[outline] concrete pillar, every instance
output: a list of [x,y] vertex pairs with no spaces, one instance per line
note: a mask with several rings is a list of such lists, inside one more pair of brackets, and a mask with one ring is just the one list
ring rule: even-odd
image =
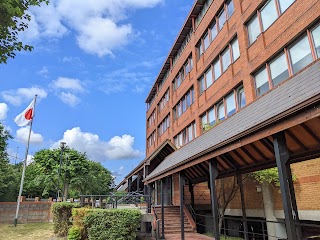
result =
[[[261,183],[263,199],[264,206],[264,210],[267,223],[266,222],[267,228],[268,240],[276,240],[277,238],[271,236],[276,236],[276,224],[273,222],[278,221],[277,220],[275,216],[274,203],[273,198],[272,191],[270,187],[270,183],[266,182]],[[274,221],[272,222],[268,222],[269,221]]]

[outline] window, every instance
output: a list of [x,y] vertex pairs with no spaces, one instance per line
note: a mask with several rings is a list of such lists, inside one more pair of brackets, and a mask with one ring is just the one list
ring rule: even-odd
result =
[[239,109],[244,107],[246,104],[245,95],[243,87],[239,87],[241,88],[238,88],[237,93],[238,105]]
[[176,119],[180,117],[186,110],[194,101],[193,92],[194,91],[192,87],[180,100],[173,109],[174,117],[174,119]]
[[212,42],[216,37],[218,32],[217,31],[217,27],[216,22],[214,22],[211,27],[210,29],[211,31],[211,36]]
[[[228,117],[235,113],[236,111],[240,109],[246,105],[245,95],[244,92],[243,87],[242,85],[234,89],[233,89],[231,93],[230,93],[226,96],[220,101],[212,107],[208,109],[205,113],[200,116],[201,119],[202,129],[204,131],[211,129],[206,127],[215,125],[216,121],[224,120],[226,116]],[[237,104],[238,102],[238,108],[237,106],[236,102]],[[225,112],[225,108],[226,106],[226,110]]]
[[[249,41],[250,46],[257,38],[261,32],[262,31],[264,31],[272,25],[278,18],[295,0],[269,0],[262,8],[258,10],[258,13],[254,15],[250,21],[246,24],[247,26]],[[279,14],[277,5],[279,5],[281,14]],[[259,23],[260,19],[262,24],[262,29],[260,29],[260,25]]]
[[225,116],[225,111],[223,102],[221,102],[218,106],[218,110],[217,112],[218,116],[218,120],[224,120]]
[[263,28],[264,32],[278,17],[278,15],[276,7],[275,0],[269,0],[269,1],[261,10],[261,16]]
[[214,124],[216,120],[215,112],[215,108],[214,107],[212,108],[208,111],[208,121],[210,125],[214,125]]
[[268,79],[267,69],[264,67],[262,70],[255,75],[255,79],[257,92],[257,95],[260,96],[269,90],[269,86]]
[[198,47],[198,58],[200,58],[200,57],[203,53],[203,47],[200,39],[200,44],[199,42],[197,49]]
[[194,123],[192,123],[184,129],[178,134],[174,137],[174,142],[176,146],[176,147],[180,147],[184,145],[193,140],[196,136],[196,124]]
[[285,54],[283,52],[281,55],[271,62],[270,63],[270,69],[271,79],[274,87],[275,86],[277,85],[289,77],[288,66]]
[[228,14],[228,18],[229,18],[233,15],[234,11],[234,5],[233,0],[232,0],[227,4]]
[[317,57],[320,58],[320,25],[318,25],[311,33],[312,35],[314,46]]
[[231,63],[230,55],[230,51],[228,47],[222,54],[222,62],[223,72],[227,70],[228,67]]
[[158,127],[158,134],[159,138],[163,133],[167,132],[166,131],[170,126],[170,115],[167,115],[163,121],[162,121]]
[[156,132],[155,131],[153,132],[152,133],[147,139],[147,143],[148,147],[150,147],[155,143],[156,137]]
[[281,13],[282,13],[296,0],[279,0],[279,2]]
[[248,22],[247,26],[249,38],[249,44],[251,45],[257,38],[260,34],[260,28],[259,21],[257,15],[256,15]]
[[218,16],[219,28],[220,31],[222,29],[224,24],[225,24],[226,20],[226,13],[223,8]]
[[211,68],[205,73],[206,83],[206,88],[207,88],[212,85],[213,81],[212,76],[212,70]]
[[232,50],[233,62],[239,58],[240,57],[239,44],[237,37],[231,44]]
[[232,93],[228,96],[226,98],[226,104],[227,112],[227,116],[229,116],[235,113],[236,111],[236,106],[234,92]]
[[210,44],[210,41],[209,36],[207,33],[204,38],[204,51],[206,51]]
[[294,73],[298,72],[300,70],[306,66],[313,61],[312,55],[311,52],[310,45],[306,34],[305,36],[296,43],[291,47],[289,49],[291,60],[293,72]]
[[214,79],[216,80],[220,77],[221,73],[221,71],[220,60],[218,59],[214,62],[213,67],[214,65]]
[[200,94],[205,91],[206,87],[205,86],[205,81],[204,76],[202,76],[199,81],[199,84]]

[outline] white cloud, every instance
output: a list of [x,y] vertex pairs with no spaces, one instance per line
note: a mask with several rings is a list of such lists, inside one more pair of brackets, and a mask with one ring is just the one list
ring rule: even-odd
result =
[[81,62],[80,58],[78,57],[74,57],[70,56],[70,57],[65,56],[64,58],[63,56],[62,62],[67,63]]
[[27,39],[32,39],[35,41],[39,39],[55,39],[63,37],[69,32],[74,32],[76,36],[78,46],[83,50],[88,53],[97,55],[101,57],[107,55],[113,55],[113,50],[118,48],[127,44],[132,37],[134,31],[131,25],[128,21],[128,12],[138,9],[151,8],[163,2],[165,0],[107,0],[103,1],[99,0],[52,0],[47,7],[44,3],[41,7],[34,7],[30,9],[32,20],[26,32],[22,36]]
[[45,66],[43,66],[42,69],[37,72],[38,74],[44,77],[48,77],[49,72],[47,67]]
[[72,107],[74,107],[80,103],[81,101],[81,99],[72,93],[68,92],[63,92],[58,95],[58,96],[62,102],[63,102],[68,105]]
[[153,80],[153,75],[149,72],[135,72],[124,68],[125,69],[116,70],[105,75],[102,80],[102,85],[101,83],[100,89],[107,94],[116,93],[126,91],[130,91],[138,93],[140,93],[144,91],[146,87],[150,85],[150,84]]
[[35,95],[38,95],[38,100],[40,100],[47,97],[47,92],[43,89],[37,86],[32,86],[34,87],[26,88],[19,88],[15,90],[11,90],[5,91],[0,92],[2,98],[13,105],[18,106],[24,103],[28,102],[33,99]]
[[81,152],[85,152],[91,160],[102,161],[114,159],[131,159],[139,157],[141,154],[141,152],[133,148],[134,141],[134,137],[130,136],[131,135],[116,136],[112,138],[107,142],[101,140],[98,135],[88,132],[83,132],[78,126],[69,130],[65,131],[62,139],[52,145],[53,148],[58,148],[61,141],[66,142],[68,146],[77,150]]
[[[15,141],[16,140],[19,142],[25,143],[26,144],[28,140],[29,133],[29,129],[28,127],[24,127],[19,129],[16,131]],[[41,134],[35,133],[32,130],[31,132],[30,143],[35,144],[42,144],[43,142],[43,138]]]
[[[80,48],[84,50],[85,52],[98,55],[100,57],[107,55],[113,55],[112,50],[118,48],[127,44],[129,37],[133,32],[131,25],[121,25],[119,26],[110,19],[107,19],[98,17],[90,19],[80,27],[79,32],[77,39],[78,44]],[[108,29],[108,31],[104,31],[101,29]]]
[[0,103],[0,120],[5,120],[7,116],[8,109],[9,109],[6,103]]
[[53,81],[51,84],[54,88],[59,89],[70,90],[76,92],[84,92],[83,83],[78,79],[62,77],[57,78],[59,79]]
[[34,160],[34,156],[32,155],[27,155],[27,165],[31,164]]
[[119,171],[123,171],[124,170],[124,166],[120,166],[119,169]]

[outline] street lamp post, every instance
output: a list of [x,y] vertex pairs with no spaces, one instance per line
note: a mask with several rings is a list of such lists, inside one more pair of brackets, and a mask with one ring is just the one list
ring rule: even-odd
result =
[[62,158],[63,150],[65,149],[66,145],[66,143],[64,142],[60,142],[60,165],[58,171],[57,189],[57,202],[59,199],[59,195],[60,189],[58,188],[60,188],[59,184],[60,180],[60,175],[62,162]]

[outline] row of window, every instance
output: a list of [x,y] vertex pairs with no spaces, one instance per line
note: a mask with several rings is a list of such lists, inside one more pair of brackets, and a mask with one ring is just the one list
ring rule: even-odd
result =
[[195,20],[196,26],[196,27],[198,26],[205,15],[210,6],[213,1],[214,0],[207,0],[203,5],[203,7],[198,15]]
[[184,80],[190,71],[192,70],[193,66],[192,55],[190,55],[177,75],[173,81],[173,89],[174,91],[178,89],[178,88]]
[[158,135],[161,136],[170,126],[170,114],[168,114],[160,124],[158,127]]
[[205,52],[211,43],[216,37],[217,35],[224,25],[227,19],[229,19],[232,15],[234,11],[234,7],[233,0],[231,0],[223,5],[223,7],[219,13],[218,14],[218,15],[213,18],[214,20],[211,26],[201,39],[197,45],[198,59],[199,59],[201,55]]
[[176,146],[178,148],[188,143],[193,140],[193,139],[197,137],[196,132],[196,123],[194,122],[192,123],[184,129],[178,134],[174,137],[174,143]]
[[169,100],[169,88],[168,88],[164,95],[161,99],[159,103],[158,104],[158,112],[160,112],[165,106]]
[[193,86],[179,101],[173,109],[174,120],[180,117],[187,109],[192,103],[193,105],[194,99],[194,91]]
[[156,114],[155,109],[147,120],[148,124],[148,127],[152,125],[155,121],[156,117]]
[[208,128],[206,127],[215,125],[216,122],[224,120],[226,117],[230,116],[240,109],[246,105],[246,103],[244,91],[242,86],[235,89],[229,94],[216,104],[205,112],[201,117],[202,128],[204,132]]
[[247,24],[248,33],[249,39],[249,44],[251,45],[257,38],[260,34],[260,33],[265,31],[272,23],[276,21],[281,14],[296,0],[269,0],[261,9],[257,10],[257,12]]
[[153,131],[151,135],[148,137],[147,142],[147,146],[150,147],[155,144],[156,140],[156,131]]
[[181,55],[185,48],[189,42],[191,38],[193,31],[193,29],[191,28],[184,41],[181,45],[177,53],[173,59],[173,66],[174,66]]
[[254,75],[257,96],[260,96],[292,75],[296,73],[302,69],[313,61],[320,57],[320,24],[314,28],[307,30],[307,33],[303,35],[300,39],[287,48],[286,48],[276,57],[270,61],[260,70]]
[[209,67],[205,73],[200,77],[199,82],[199,88],[200,94],[212,85],[213,82],[219,78],[224,71],[226,71],[229,65],[237,60],[240,56],[239,45],[238,40],[236,37],[223,51],[218,57]]

